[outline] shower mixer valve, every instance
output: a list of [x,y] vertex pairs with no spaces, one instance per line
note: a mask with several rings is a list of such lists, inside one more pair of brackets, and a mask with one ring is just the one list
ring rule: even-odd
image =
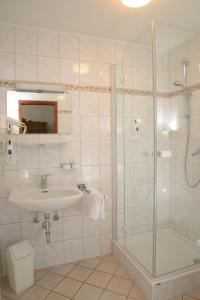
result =
[[140,130],[139,123],[140,125],[140,120],[136,119],[134,119],[132,124],[134,128],[134,130],[136,134],[136,138],[138,138],[140,134]]

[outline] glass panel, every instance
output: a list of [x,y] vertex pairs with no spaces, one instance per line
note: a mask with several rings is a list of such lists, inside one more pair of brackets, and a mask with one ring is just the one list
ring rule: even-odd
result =
[[200,203],[199,199],[200,191],[200,111],[200,53],[200,35],[195,33],[174,27],[158,24],[156,27],[156,40],[157,86],[157,146],[158,150],[157,167],[157,223],[156,276],[161,275],[187,267],[191,266],[195,263],[200,263],[200,241]]
[[117,239],[120,244],[124,247],[124,222],[125,224],[124,215],[125,211],[124,210],[124,204],[125,206],[124,197],[124,188],[125,184],[124,171],[124,104],[123,81],[123,62],[121,59],[115,66],[115,85],[116,115],[116,162],[117,176],[116,180],[117,198]]
[[[116,86],[118,83],[122,92],[117,91],[116,99],[117,107],[117,151],[118,155],[117,160],[117,167],[118,181],[117,185],[118,195],[118,238],[124,245],[129,252],[145,267],[148,272],[152,273],[153,257],[153,205],[154,183],[153,171],[154,171],[153,147],[154,143],[153,118],[153,100],[152,93],[153,89],[152,66],[152,58],[151,31],[150,27],[136,42],[133,46],[127,46],[123,49],[124,55],[123,64],[116,67]],[[117,79],[118,76],[123,79],[122,82]]]

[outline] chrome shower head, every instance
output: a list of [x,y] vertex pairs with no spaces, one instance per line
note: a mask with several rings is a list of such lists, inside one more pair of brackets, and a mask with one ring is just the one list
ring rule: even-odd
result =
[[179,87],[184,87],[184,86],[183,82],[182,82],[178,80],[177,80],[173,82],[173,85]]

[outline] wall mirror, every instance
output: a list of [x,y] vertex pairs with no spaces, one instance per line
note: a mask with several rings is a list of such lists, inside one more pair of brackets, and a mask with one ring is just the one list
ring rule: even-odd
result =
[[72,130],[72,106],[71,95],[68,93],[38,92],[7,91],[7,120],[9,133],[16,134],[70,134]]

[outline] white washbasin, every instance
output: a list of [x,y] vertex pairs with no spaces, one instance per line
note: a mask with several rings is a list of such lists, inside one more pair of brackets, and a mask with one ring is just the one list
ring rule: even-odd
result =
[[44,212],[48,212],[54,210],[59,210],[71,205],[79,200],[84,194],[74,185],[68,185],[70,186],[62,185],[56,185],[54,186],[48,186],[47,191],[43,191],[38,187],[34,187],[16,188],[12,189],[9,197],[9,201],[14,204],[21,208],[23,208],[32,211]]

